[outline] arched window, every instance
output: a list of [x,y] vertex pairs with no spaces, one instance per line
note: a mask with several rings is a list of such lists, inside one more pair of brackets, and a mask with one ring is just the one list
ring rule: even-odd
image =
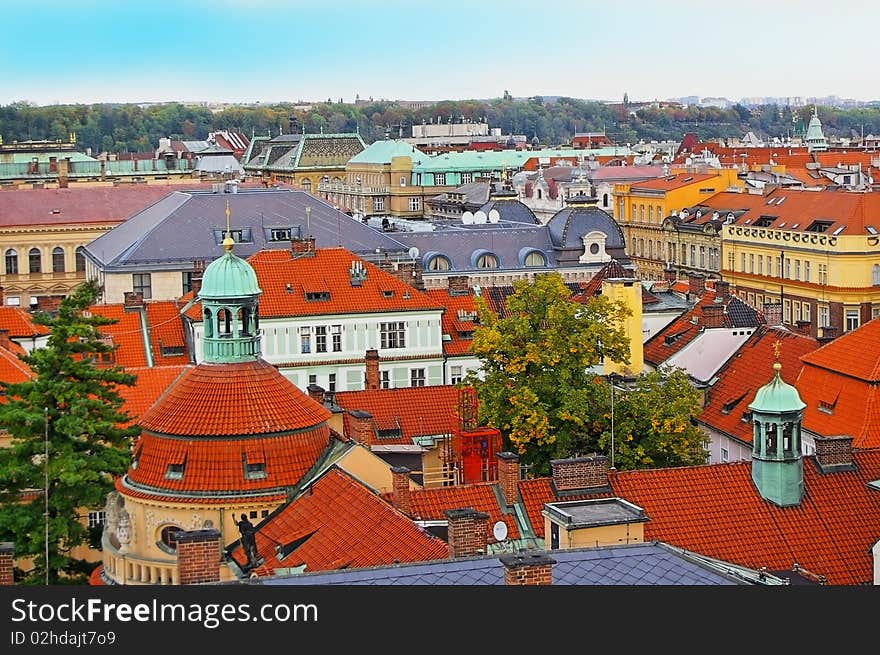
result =
[[645,253],[645,250],[644,239],[639,239],[638,255],[643,257]]
[[445,257],[441,255],[435,255],[429,259],[427,269],[431,271],[445,271],[450,269],[450,264],[449,260]]
[[29,252],[29,273],[41,273],[41,254],[38,248],[32,248]]
[[639,207],[639,220],[644,223],[645,217],[645,207],[642,203]]
[[301,187],[304,191],[309,192],[311,191],[311,180],[308,178],[303,178],[301,181]]
[[493,269],[498,268],[499,263],[497,258],[494,254],[488,253],[484,253],[477,258],[476,267],[482,269]]
[[223,308],[217,312],[217,328],[218,336],[224,337],[228,337],[232,336],[231,325],[231,313],[229,309]]
[[648,243],[648,257],[649,259],[653,259],[654,250],[653,245],[653,241],[649,240]]
[[542,267],[546,266],[546,260],[543,254],[537,251],[531,251],[525,258],[524,263],[525,267]]
[[212,314],[211,310],[206,308],[204,311],[204,322],[205,338],[213,338],[213,327]]
[[52,273],[63,273],[65,270],[65,256],[64,251],[60,246],[54,248],[52,252]]
[[75,263],[76,268],[76,272],[84,272],[86,268],[86,262],[84,252],[84,248],[81,246],[76,248],[75,255],[76,262]]
[[648,208],[648,221],[653,224],[654,216],[654,209],[653,205],[649,205]]
[[254,317],[254,329],[255,333],[259,333],[259,309],[258,305],[255,305],[254,308],[253,319]]
[[18,255],[16,249],[8,249],[5,254],[5,270],[6,274],[18,274]]
[[246,307],[240,310],[239,315],[241,322],[241,326],[240,331],[242,336],[252,336],[251,327],[251,310]]
[[602,204],[604,208],[608,208],[609,206],[609,196],[608,192],[603,194]]

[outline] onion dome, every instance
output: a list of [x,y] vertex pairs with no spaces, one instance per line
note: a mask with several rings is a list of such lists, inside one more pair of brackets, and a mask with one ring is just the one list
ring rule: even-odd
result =
[[757,391],[754,401],[749,405],[749,409],[754,412],[775,414],[791,412],[799,412],[807,406],[801,399],[796,388],[782,380],[780,373],[782,367],[782,363],[776,362],[773,366],[775,373],[774,378]]

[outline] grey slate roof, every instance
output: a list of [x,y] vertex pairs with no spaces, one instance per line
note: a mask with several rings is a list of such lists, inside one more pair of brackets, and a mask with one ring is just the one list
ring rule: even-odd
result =
[[479,209],[488,215],[492,209],[498,210],[500,217],[500,221],[520,223],[531,225],[535,225],[540,224],[540,222],[530,208],[529,208],[515,197],[511,198],[492,198]]
[[[554,559],[552,578],[554,585],[727,585],[748,584],[751,579],[757,579],[757,572],[744,572],[739,567],[693,555],[659,542],[602,547],[551,551],[547,553]],[[486,556],[475,558],[439,560],[419,563],[274,577],[251,580],[250,583],[271,586],[298,585],[502,585],[504,568],[498,556]]]
[[553,247],[561,251],[559,255],[560,263],[570,263],[572,259],[576,260],[583,251],[582,236],[593,231],[604,232],[607,236],[605,246],[606,252],[625,266],[630,263],[625,250],[625,240],[622,230],[612,216],[595,205],[574,204],[565,207],[551,217],[547,224],[552,239]]

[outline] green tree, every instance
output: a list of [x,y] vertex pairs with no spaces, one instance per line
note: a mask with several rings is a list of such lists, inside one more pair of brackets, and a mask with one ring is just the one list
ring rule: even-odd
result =
[[[84,313],[99,298],[100,288],[95,282],[83,283],[61,302],[56,319],[41,313],[34,320],[52,330],[46,346],[21,357],[36,375],[31,381],[1,385],[7,400],[0,408],[0,424],[10,433],[11,447],[0,450],[0,486],[4,491],[0,504],[0,541],[14,541],[18,557],[33,557],[34,568],[24,574],[24,582],[36,584],[44,582],[47,568],[45,529],[48,524],[48,579],[51,584],[84,582],[88,569],[87,563],[71,556],[71,550],[87,541],[88,530],[78,518],[84,509],[101,507],[117,476],[126,470],[130,457],[129,441],[137,432],[137,426],[119,427],[131,419],[120,410],[123,402],[117,388],[134,384],[135,377],[116,367],[97,367],[93,360],[113,348],[101,340],[100,327],[115,321]],[[48,450],[48,518],[46,523],[44,494],[46,453]]]
[[[707,436],[692,422],[700,413],[702,406],[700,392],[691,385],[688,375],[682,368],[650,372],[638,377],[628,391],[615,391],[614,418],[614,442],[615,466],[621,469],[650,468],[704,464],[708,455],[703,444]],[[612,447],[610,413],[603,414],[605,427],[599,440],[599,452],[610,452]],[[610,407],[610,387],[606,382],[607,395],[605,401]]]
[[514,282],[514,293],[508,298],[506,316],[498,317],[481,297],[477,299],[480,325],[474,332],[472,351],[482,364],[480,374],[471,373],[466,382],[478,391],[480,420],[501,430],[506,447],[518,453],[524,463],[531,464],[536,475],[549,473],[551,459],[569,455],[573,447],[584,442],[592,428],[586,408],[596,404],[597,395],[602,393],[589,369],[606,357],[621,363],[629,363],[629,342],[619,326],[631,311],[623,304],[598,295],[584,304],[571,301],[571,293],[558,273],[537,275],[533,281],[521,280]]

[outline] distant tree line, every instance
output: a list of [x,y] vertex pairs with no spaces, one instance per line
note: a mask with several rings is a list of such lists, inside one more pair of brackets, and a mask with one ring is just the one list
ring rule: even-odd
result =
[[[313,133],[359,132],[367,143],[387,137],[411,136],[411,125],[439,121],[487,121],[492,128],[500,128],[503,134],[520,134],[549,146],[567,143],[576,132],[604,132],[618,144],[670,139],[677,140],[690,131],[702,139],[739,137],[751,129],[761,138],[790,135],[799,126],[807,126],[813,108],[770,105],[754,107],[646,106],[625,102],[609,104],[564,97],[515,99],[505,92],[504,97],[490,100],[442,101],[420,109],[406,108],[394,102],[379,101],[356,105],[329,101],[311,105],[307,111],[289,104],[230,107],[214,113],[206,107],[172,103],[142,106],[135,104],[94,104],[37,106],[24,101],[0,106],[0,134],[7,143],[16,140],[66,139],[75,131],[79,149],[97,152],[142,152],[156,149],[160,136],[201,141],[212,131],[228,129],[259,135],[288,133],[291,114],[296,116],[300,129]],[[845,109],[819,107],[819,113],[826,135],[880,134],[880,106]]]

